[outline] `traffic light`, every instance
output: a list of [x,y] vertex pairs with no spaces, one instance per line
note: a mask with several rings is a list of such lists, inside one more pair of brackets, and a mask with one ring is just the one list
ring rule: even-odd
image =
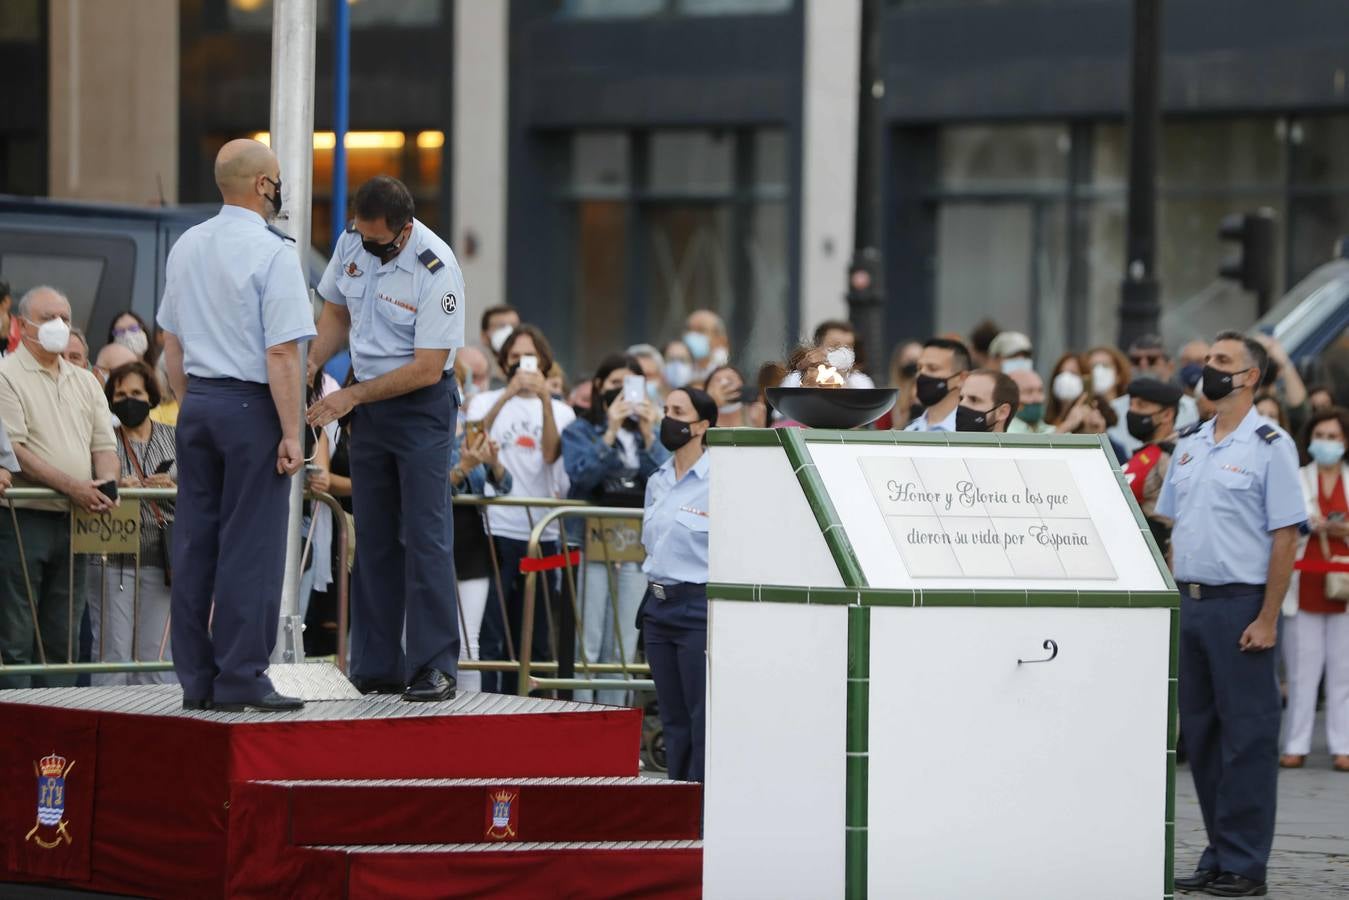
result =
[[1235,242],[1238,246],[1237,253],[1223,261],[1218,270],[1219,277],[1238,282],[1244,289],[1256,293],[1259,313],[1263,314],[1269,307],[1275,284],[1275,254],[1274,215],[1271,210],[1262,209],[1255,212],[1229,215],[1222,219],[1218,232],[1219,239]]

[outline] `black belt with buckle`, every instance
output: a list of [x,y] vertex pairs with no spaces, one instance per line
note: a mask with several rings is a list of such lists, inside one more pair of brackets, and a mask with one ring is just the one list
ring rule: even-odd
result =
[[679,600],[692,598],[705,597],[706,593],[706,584],[678,583],[668,585],[655,582],[649,582],[649,589],[652,595],[659,600]]
[[1195,583],[1179,582],[1178,586],[1182,595],[1194,600],[1222,599],[1236,597],[1245,597],[1255,595],[1263,595],[1267,587],[1263,584],[1230,583],[1219,585],[1210,585]]

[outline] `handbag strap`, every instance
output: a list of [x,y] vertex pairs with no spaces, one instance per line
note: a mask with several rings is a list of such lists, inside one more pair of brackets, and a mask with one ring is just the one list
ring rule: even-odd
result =
[[[146,478],[142,464],[132,448],[124,428],[119,428],[118,432],[124,449],[128,458],[143,485]],[[148,504],[155,518],[158,527],[162,530],[166,525],[166,520],[157,503],[149,499]]]

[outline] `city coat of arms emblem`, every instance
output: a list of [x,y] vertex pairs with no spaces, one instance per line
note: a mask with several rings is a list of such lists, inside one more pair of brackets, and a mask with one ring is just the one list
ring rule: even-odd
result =
[[68,761],[54,752],[33,764],[37,780],[37,816],[35,824],[25,837],[25,841],[32,840],[39,846],[48,849],[59,847],[62,843],[69,844],[73,843],[65,816],[66,794],[66,781],[75,764],[74,760]]

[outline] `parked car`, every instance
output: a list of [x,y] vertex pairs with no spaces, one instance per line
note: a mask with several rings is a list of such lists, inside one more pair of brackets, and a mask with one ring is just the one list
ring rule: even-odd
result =
[[[164,287],[165,266],[170,247],[187,229],[216,214],[219,206],[212,204],[154,207],[67,201],[0,195],[0,279],[9,283],[15,297],[34,285],[50,284],[62,290],[70,299],[74,324],[87,331],[95,352],[101,347],[115,314],[131,307],[148,322],[152,322]],[[306,258],[311,288],[317,285],[326,260],[311,248]]]
[[1255,324],[1254,329],[1271,334],[1283,345],[1309,385],[1327,385],[1340,405],[1349,404],[1349,251],[1349,243],[1341,241],[1340,257],[1320,266],[1295,286],[1263,317]]

